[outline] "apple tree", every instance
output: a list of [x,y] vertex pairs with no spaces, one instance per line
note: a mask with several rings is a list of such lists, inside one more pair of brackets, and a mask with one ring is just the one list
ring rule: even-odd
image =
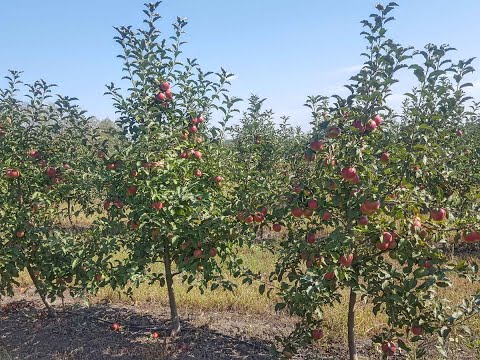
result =
[[[381,329],[377,329],[372,339],[384,357],[393,356],[399,349],[408,352],[414,342],[422,344],[430,336],[436,334],[439,339],[439,351],[445,352],[446,340],[458,319],[477,313],[480,308],[480,295],[465,294],[466,300],[456,307],[437,295],[440,289],[452,287],[452,277],[465,277],[473,281],[478,280],[477,265],[468,261],[451,259],[443,249],[448,241],[472,243],[480,241],[478,163],[458,131],[471,116],[467,106],[471,100],[464,91],[470,84],[462,79],[473,71],[470,60],[454,63],[447,56],[451,47],[428,44],[421,52],[403,47],[386,37],[386,24],[393,20],[389,13],[398,5],[391,3],[386,6],[377,5],[378,12],[363,22],[367,48],[364,65],[347,86],[350,94],[345,97],[335,95],[332,102],[329,97],[311,96],[306,105],[313,111],[312,138],[306,149],[308,168],[298,179],[299,185],[277,201],[277,209],[282,209],[288,233],[279,250],[280,256],[270,280],[279,283],[277,310],[285,309],[301,319],[290,336],[278,339],[284,343],[283,356],[289,358],[296,350],[321,339],[328,330],[323,327],[325,308],[346,301],[348,305],[348,346],[350,359],[357,359],[355,328],[356,310],[359,301],[367,303],[375,314],[383,314],[386,320]],[[400,69],[409,69],[418,82],[411,92],[407,93],[399,113],[387,105]],[[419,346],[416,355],[421,357],[426,351]]]
[[[223,69],[217,73],[203,71],[196,59],[183,57],[183,36],[187,21],[179,17],[173,25],[173,35],[164,39],[156,24],[160,17],[156,10],[160,2],[146,4],[145,28],[136,30],[129,27],[118,27],[116,40],[122,48],[121,58],[128,88],[123,90],[113,84],[109,85],[107,93],[112,97],[119,118],[117,124],[122,129],[120,145],[99,153],[103,162],[101,173],[104,185],[102,216],[97,226],[104,243],[105,252],[111,256],[102,260],[104,275],[101,284],[108,284],[114,288],[126,288],[128,294],[143,281],[167,287],[171,313],[171,333],[180,332],[180,322],[174,292],[174,279],[178,277],[192,289],[196,285],[200,290],[221,288],[232,290],[235,285],[222,275],[222,269],[228,269],[237,277],[243,268],[236,256],[230,231],[229,200],[231,189],[223,171],[229,163],[223,137],[226,123],[232,115],[237,99],[228,95],[227,89],[231,75]],[[218,126],[212,123],[213,116],[218,116]]]
[[[8,87],[0,91],[0,165],[1,169],[0,184],[0,221],[2,225],[0,232],[0,296],[13,295],[13,286],[19,284],[17,279],[22,271],[26,270],[51,316],[55,313],[48,301],[62,296],[65,290],[76,293],[90,287],[94,276],[86,271],[92,264],[95,251],[95,242],[82,240],[65,219],[71,215],[69,204],[76,203],[76,212],[81,208],[87,214],[93,211],[89,204],[99,195],[95,192],[94,175],[87,176],[87,172],[95,167],[88,144],[95,141],[95,134],[84,111],[74,103],[76,99],[58,95],[55,99],[52,94],[53,86],[41,80],[23,87],[20,78],[20,72],[11,71],[7,77]],[[22,91],[26,86],[27,92],[22,97]]]

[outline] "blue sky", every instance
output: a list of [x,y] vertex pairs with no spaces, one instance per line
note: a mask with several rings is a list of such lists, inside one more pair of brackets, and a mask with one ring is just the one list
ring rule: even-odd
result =
[[[308,110],[302,107],[307,95],[336,93],[361,64],[360,54],[364,49],[365,43],[359,34],[362,29],[359,22],[371,13],[376,2],[368,0],[303,0],[295,2],[284,0],[165,0],[160,7],[162,29],[169,33],[173,21],[177,15],[188,18],[186,55],[197,57],[205,69],[215,70],[222,66],[237,75],[232,87],[232,94],[246,99],[252,92],[268,99],[267,106],[272,108],[277,116],[290,115],[292,123],[308,128]],[[0,74],[5,74],[8,69],[23,70],[26,82],[41,78],[59,85],[58,92],[79,98],[82,106],[93,116],[114,118],[114,111],[109,98],[103,95],[107,83],[121,79],[121,62],[116,58],[119,48],[112,38],[116,35],[113,26],[126,25],[140,26],[144,1],[132,0],[73,1],[3,0],[0,4]],[[480,4],[479,0],[464,0],[456,2],[449,0],[399,0],[400,7],[394,13],[396,20],[391,26],[390,35],[403,44],[420,47],[427,43],[448,43],[457,48],[456,58],[480,57],[480,22],[478,18]],[[474,74],[471,79],[480,89],[480,75]],[[408,88],[397,88],[399,94]],[[480,95],[477,88],[474,93]]]

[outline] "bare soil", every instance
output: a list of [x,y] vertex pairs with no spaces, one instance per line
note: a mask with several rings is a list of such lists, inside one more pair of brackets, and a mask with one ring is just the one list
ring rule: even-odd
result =
[[[14,297],[0,300],[0,360],[48,360],[84,360],[111,359],[128,360],[132,359],[159,360],[169,359],[176,360],[204,359],[221,360],[271,360],[275,359],[270,350],[275,341],[275,336],[286,334],[293,328],[294,320],[284,315],[273,315],[257,316],[227,312],[209,312],[187,313],[183,310],[182,332],[174,337],[167,336],[169,310],[152,304],[132,305],[90,304],[69,298],[65,300],[64,306],[56,306],[58,313],[56,318],[49,318],[31,287],[18,292]],[[315,349],[308,349],[294,359],[328,360],[347,359],[345,344],[328,342]],[[360,359],[380,359],[368,341],[359,341]],[[111,325],[115,321],[123,327],[117,332],[111,330]],[[155,341],[150,334],[156,330],[161,336]],[[466,360],[475,358],[462,357]]]

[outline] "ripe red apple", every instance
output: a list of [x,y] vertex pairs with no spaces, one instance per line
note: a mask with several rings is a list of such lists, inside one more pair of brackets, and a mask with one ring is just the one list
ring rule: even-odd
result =
[[195,249],[193,253],[193,256],[196,258],[201,258],[203,255],[203,250],[199,249]]
[[381,243],[377,243],[376,246],[377,249],[383,251],[387,250],[389,246],[389,243],[379,242]]
[[383,232],[382,236],[383,238],[383,242],[385,243],[389,243],[393,240],[393,236],[392,233],[388,232]]
[[166,91],[170,89],[170,84],[168,82],[164,81],[160,84],[160,88],[162,91]]
[[265,206],[263,206],[260,210],[260,211],[263,215],[267,215],[268,213],[268,208]]
[[166,89],[165,94],[168,100],[172,100],[173,98],[173,92],[172,94],[171,90],[167,90]]
[[191,124],[196,125],[198,124],[198,121],[196,117],[193,117],[191,120]]
[[6,173],[7,178],[18,178],[20,175],[20,171],[17,169],[8,169],[7,168]]
[[118,208],[123,208],[124,204],[123,201],[119,200],[116,200],[112,203]]
[[312,244],[314,244],[316,240],[316,237],[314,233],[310,233],[307,237],[307,243]]
[[480,240],[480,232],[476,231],[473,231],[469,233],[465,233],[463,236],[465,242],[470,243],[479,242]]
[[353,167],[346,167],[341,170],[342,177],[347,180],[348,180],[354,177],[357,173],[355,168]]
[[167,97],[163,92],[159,92],[156,96],[157,97],[155,97],[157,101],[162,102],[166,100],[167,98]]
[[383,353],[387,356],[392,356],[395,354],[396,350],[396,346],[393,342],[389,341],[385,341],[381,346],[381,349]]
[[97,157],[100,158],[104,158],[106,155],[104,151],[100,150],[98,150],[97,153]]
[[412,326],[411,330],[413,334],[413,335],[418,336],[419,336],[423,335],[424,331],[422,327],[418,325],[414,325],[416,326]]
[[433,264],[431,260],[424,260],[421,265],[422,267],[427,268],[432,268],[433,266]]
[[336,127],[337,126],[332,126],[327,129],[326,137],[331,139],[336,138],[341,134],[341,132],[340,128]]
[[159,334],[157,332],[153,332],[152,334],[152,338],[154,339],[158,339],[159,338]]
[[194,154],[195,158],[200,159],[202,158],[202,153],[200,151],[196,150],[195,149]]
[[117,323],[113,323],[111,326],[111,329],[115,331],[119,331],[120,327],[121,326]]
[[323,331],[318,329],[315,329],[311,331],[311,335],[314,340],[317,341],[321,339],[324,335]]
[[48,167],[46,171],[46,175],[51,178],[55,177],[57,174],[57,170],[54,168],[52,167]]
[[313,210],[309,208],[307,208],[303,210],[303,216],[307,217],[311,217],[313,214]]
[[369,120],[366,125],[366,130],[369,131],[374,131],[377,127],[377,123],[373,120]]
[[115,163],[111,163],[107,164],[106,168],[109,170],[115,170],[117,168],[117,164]]
[[352,124],[352,126],[358,130],[358,131],[362,132],[366,129],[365,128],[362,123],[361,120],[357,120],[359,119],[355,120]]
[[251,215],[250,215],[246,217],[245,220],[246,223],[252,223],[254,221],[254,217]]
[[254,221],[260,223],[264,221],[265,217],[263,213],[259,212],[257,212],[254,216]]
[[444,208],[440,208],[440,209],[431,211],[431,216],[432,220],[437,221],[442,221],[446,219],[447,212]]
[[355,174],[352,178],[348,179],[348,183],[349,182],[352,184],[358,184],[360,181],[359,175],[357,174]]
[[293,210],[292,208],[291,214],[295,217],[301,217],[303,214],[303,210],[299,208],[294,208]]
[[209,251],[209,256],[211,257],[215,257],[217,254],[217,249],[215,248],[211,248]]
[[204,140],[200,137],[196,137],[195,140],[197,143],[201,144],[203,141]]
[[316,140],[312,142],[311,141],[310,147],[311,145],[311,149],[317,152],[320,151],[324,150],[324,143],[321,141]]
[[324,279],[328,281],[329,281],[335,278],[335,273],[333,272],[328,272],[324,274]]
[[357,222],[358,224],[363,226],[368,225],[368,223],[369,221],[367,216],[360,216],[357,220]]
[[301,187],[297,185],[297,186],[294,187],[294,192],[298,194],[299,194],[303,191],[302,187]]
[[132,170],[130,173],[130,177],[134,178],[138,176],[138,172],[136,170]]
[[309,200],[307,204],[308,208],[313,210],[318,208],[318,204],[319,205],[317,200],[313,199],[311,200]]
[[215,182],[220,183],[224,180],[222,176],[217,175],[214,179]]
[[163,203],[161,202],[156,201],[158,202],[153,202],[151,206],[152,206],[153,209],[157,210],[161,210],[163,207]]
[[383,163],[388,163],[390,159],[390,154],[387,152],[385,152],[380,155],[380,161]]
[[282,230],[282,226],[280,224],[276,223],[275,225],[274,223],[272,227],[273,231],[278,232],[280,232]]
[[345,267],[348,268],[351,266],[353,259],[353,254],[348,254],[350,255],[342,255],[340,258],[340,264]]
[[189,132],[191,133],[195,133],[199,130],[198,129],[195,125],[191,125],[189,128]]
[[130,195],[135,195],[137,192],[137,187],[135,186],[129,186],[127,189],[127,193]]
[[382,124],[383,122],[383,118],[379,115],[377,114],[373,119],[373,120],[376,124],[378,126]]
[[196,169],[194,173],[194,176],[199,177],[203,176],[202,175],[202,171],[198,169]]
[[111,208],[112,203],[109,201],[105,201],[103,205],[104,210],[109,210],[110,206]]
[[396,248],[397,246],[397,242],[394,238],[392,241],[388,243],[388,249],[390,249],[391,250]]
[[181,158],[185,159],[189,157],[187,152],[185,151],[183,151],[180,155]]
[[23,238],[25,235],[25,231],[20,230],[16,232],[16,237],[21,238]]
[[28,156],[34,159],[38,159],[41,155],[41,154],[38,150],[34,149],[30,149],[32,150],[29,150],[27,154],[28,154]]
[[200,115],[200,116],[197,117],[197,122],[199,123],[203,123],[205,121],[204,117]]
[[322,216],[322,220],[325,221],[330,221],[331,219],[331,213],[329,211],[325,211],[323,215]]

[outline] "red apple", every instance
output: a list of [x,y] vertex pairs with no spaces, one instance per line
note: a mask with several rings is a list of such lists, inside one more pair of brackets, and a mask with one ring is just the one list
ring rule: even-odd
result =
[[431,216],[432,220],[437,221],[442,221],[446,219],[447,212],[444,208],[440,208],[440,209],[431,211]]
[[162,91],[166,91],[170,89],[170,84],[167,82],[165,81],[160,84],[160,88]]
[[340,264],[345,267],[347,268],[351,266],[353,259],[353,254],[346,255],[348,256],[342,255],[340,258]]
[[180,155],[181,158],[185,159],[189,157],[187,152],[185,151],[183,151]]
[[202,158],[202,153],[200,151],[196,150],[195,149],[194,154],[195,158],[200,159]]
[[325,221],[330,221],[331,219],[331,213],[329,211],[325,211],[323,215],[322,216],[322,220]]
[[342,177],[347,180],[352,179],[357,173],[355,168],[353,167],[346,167],[348,168],[343,168],[341,171]]
[[303,210],[299,208],[293,208],[291,212],[294,217],[301,217],[303,214]]
[[294,187],[294,192],[298,194],[299,194],[303,191],[302,187],[301,187],[297,185],[297,186]]
[[251,215],[250,215],[246,217],[245,220],[246,223],[252,223],[254,221],[254,217]]
[[28,156],[34,159],[38,159],[41,155],[41,154],[38,150],[34,149],[30,150],[29,150],[27,154],[28,154]]
[[383,119],[380,115],[376,115],[373,119],[373,120],[376,124],[378,126],[382,124],[383,123]]
[[161,210],[163,207],[163,203],[161,202],[156,201],[158,202],[153,202],[151,206],[152,206],[153,209],[157,210]]
[[367,216],[362,216],[358,218],[357,221],[358,224],[363,226],[368,225],[368,223],[369,221]]
[[474,232],[467,233],[463,235],[464,241],[468,243],[480,242],[480,232],[476,231],[472,231]]
[[20,230],[16,232],[16,237],[21,238],[23,238],[25,236],[25,232]]
[[314,340],[317,341],[321,339],[324,335],[323,331],[318,329],[315,329],[311,331],[311,335]]
[[335,273],[333,272],[328,272],[324,274],[324,279],[328,281],[329,281],[335,278]]
[[172,100],[173,98],[173,92],[172,94],[171,90],[167,90],[166,89],[165,94],[168,100]]
[[107,164],[106,168],[109,170],[115,170],[117,168],[117,164],[115,163],[111,163]]
[[57,174],[57,170],[54,168],[52,167],[48,167],[46,171],[46,175],[51,178],[55,177]]
[[411,330],[413,334],[413,335],[418,336],[419,336],[423,335],[424,331],[422,327],[418,325],[414,326],[412,326]]
[[393,356],[396,351],[396,346],[394,343],[390,341],[385,341],[381,346],[382,352],[387,356]]
[[362,132],[366,129],[365,128],[362,123],[361,120],[355,120],[352,125],[355,128],[359,131]]
[[130,173],[130,177],[134,178],[138,176],[138,172],[136,170],[132,170]]
[[204,117],[200,115],[200,116],[197,117],[197,122],[199,123],[203,123],[205,121]]
[[130,195],[135,195],[137,192],[137,187],[135,186],[129,186],[127,189],[127,193]]
[[389,246],[389,243],[380,242],[382,243],[377,243],[376,246],[377,249],[383,251],[387,250]]
[[327,129],[326,137],[331,139],[336,138],[341,134],[341,132],[340,128],[336,127],[337,126],[332,126]]
[[159,92],[156,96],[156,98],[155,96],[156,100],[162,102],[166,100],[167,98],[167,97],[163,92]]
[[268,213],[268,208],[265,206],[263,206],[260,210],[260,211],[263,215],[267,215]]
[[104,210],[109,210],[110,206],[111,208],[112,203],[109,201],[105,201],[103,205]]
[[198,129],[195,125],[191,125],[189,128],[189,132],[191,133],[195,133],[199,130]]
[[390,158],[390,154],[387,152],[385,152],[380,155],[380,161],[383,163],[388,163]]
[[314,244],[316,240],[316,237],[314,233],[310,233],[307,237],[307,243],[312,244]]
[[211,257],[215,257],[217,254],[217,249],[215,248],[211,248],[209,251],[209,256]]
[[123,201],[119,200],[116,200],[112,203],[118,208],[123,208],[124,204]]
[[195,258],[199,258],[203,257],[203,250],[199,249],[195,249],[193,253],[193,255]]
[[273,231],[278,232],[280,232],[282,230],[282,226],[280,224],[276,223],[275,225],[274,223],[272,227]]
[[307,204],[308,208],[313,210],[318,208],[318,201],[314,199],[310,200],[309,200]]
[[303,210],[303,216],[307,217],[311,217],[313,214],[313,210],[309,208],[307,208]]
[[153,332],[152,334],[152,338],[154,339],[158,339],[159,338],[159,334],[157,332]]
[[312,142],[311,141],[310,147],[311,145],[311,149],[317,152],[323,150],[324,150],[324,143],[320,141],[316,140]]
[[369,120],[366,125],[366,130],[369,131],[374,131],[377,127],[377,123],[373,120]]
[[115,331],[119,331],[120,327],[121,326],[117,323],[113,323],[111,326],[111,329]]
[[100,150],[98,150],[97,153],[97,157],[100,158],[104,158],[106,155],[104,151]]
[[263,213],[259,212],[257,212],[254,216],[254,221],[260,223],[264,221],[265,217]]
[[383,242],[385,243],[389,243],[393,240],[393,236],[392,233],[388,232],[383,232],[382,236],[383,238]]
[[202,175],[202,171],[198,169],[196,169],[194,173],[194,176],[199,177],[203,176]]

